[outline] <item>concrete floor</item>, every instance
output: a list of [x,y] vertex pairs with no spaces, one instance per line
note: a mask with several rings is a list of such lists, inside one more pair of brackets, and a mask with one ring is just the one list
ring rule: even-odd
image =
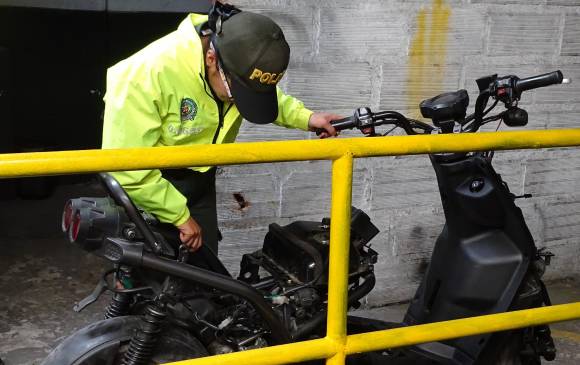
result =
[[[87,295],[95,286],[101,274],[110,265],[65,242],[59,229],[60,212],[66,198],[80,196],[73,188],[65,192],[61,192],[48,201],[1,201],[0,215],[0,357],[7,365],[38,364],[52,348],[75,330],[101,318],[103,309],[109,299],[107,295],[80,314],[73,312],[73,304]],[[552,364],[580,364],[580,321],[553,324],[553,332],[558,350],[558,358]],[[548,284],[554,303],[565,303],[580,301],[580,278]],[[406,305],[395,305],[382,308],[356,311],[355,315],[366,316],[391,321],[401,321]],[[86,186],[81,190],[87,194]]]

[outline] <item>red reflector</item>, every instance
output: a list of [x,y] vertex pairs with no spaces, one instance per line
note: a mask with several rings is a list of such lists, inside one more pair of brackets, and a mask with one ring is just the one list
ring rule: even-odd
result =
[[62,231],[64,232],[68,231],[69,228],[71,224],[73,212],[72,209],[72,204],[70,200],[65,204],[65,205],[62,217]]
[[77,240],[80,229],[80,220],[81,222],[80,215],[80,211],[76,211],[76,212],[72,221],[72,226],[70,232],[69,230],[69,235],[71,242],[75,242]]

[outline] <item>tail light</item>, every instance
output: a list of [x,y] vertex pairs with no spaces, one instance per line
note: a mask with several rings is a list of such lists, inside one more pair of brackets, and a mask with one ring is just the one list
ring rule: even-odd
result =
[[67,233],[72,224],[75,212],[80,210],[86,207],[97,207],[101,206],[114,205],[110,198],[81,198],[68,200],[64,207],[62,218],[62,232]]
[[72,202],[70,199],[65,205],[63,212],[62,219],[62,230],[63,232],[67,232],[72,222],[73,214],[74,211],[72,206]]
[[72,243],[78,244],[84,249],[88,251],[93,251],[99,249],[102,245],[104,238],[109,237],[117,237],[121,236],[123,228],[126,224],[130,223],[122,209],[114,204],[112,200],[108,198],[76,198],[68,201],[65,205],[62,217],[62,229],[66,232],[68,240]]
[[71,219],[72,221],[68,231],[69,235],[69,240],[74,243],[77,239],[79,234],[81,223],[80,215],[80,211],[78,210],[70,214],[72,218]]

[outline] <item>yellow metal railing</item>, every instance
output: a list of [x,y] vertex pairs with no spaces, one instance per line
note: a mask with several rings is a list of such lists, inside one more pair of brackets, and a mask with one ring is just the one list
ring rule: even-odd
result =
[[347,336],[346,329],[348,256],[353,159],[359,157],[495,150],[580,146],[580,128],[566,130],[484,133],[461,135],[438,135],[298,141],[247,143],[178,147],[161,147],[150,149],[72,151],[12,154],[0,155],[0,178],[30,176],[179,167],[312,160],[332,160],[331,244],[330,249],[327,333],[325,338],[253,350],[177,362],[172,364],[189,365],[216,364],[251,365],[284,364],[326,358],[329,365],[343,364],[347,355],[357,353],[404,346],[580,318],[580,303],[567,304],[414,326]]

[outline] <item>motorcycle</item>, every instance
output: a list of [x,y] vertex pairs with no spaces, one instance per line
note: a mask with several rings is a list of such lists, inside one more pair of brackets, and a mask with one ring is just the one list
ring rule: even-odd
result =
[[[94,292],[75,306],[77,312],[97,300],[105,290],[113,293],[111,302],[105,311],[105,318],[74,333],[53,350],[43,364],[154,364],[257,348],[324,336],[328,282],[329,217],[318,222],[298,221],[285,226],[271,223],[261,250],[243,255],[238,278],[234,279],[212,251],[204,246],[192,255],[181,245],[177,231],[134,205],[123,189],[111,175],[99,174],[110,197],[73,199],[65,205],[62,227],[71,242],[112,262],[115,267],[103,275]],[[460,153],[437,153],[429,156],[436,173],[446,222],[436,242],[427,271],[410,304],[402,323],[390,323],[349,316],[347,320],[349,334],[551,305],[547,289],[541,279],[553,254],[536,246],[515,199],[530,197],[515,196],[493,167],[493,151]],[[526,111],[517,106],[522,92],[536,88],[566,82],[560,70],[551,73],[523,79],[511,75],[503,77],[492,75],[477,80],[479,90],[474,113],[467,116],[469,98],[465,90],[441,94],[420,104],[421,113],[431,124],[408,118],[394,111],[373,113],[369,108],[360,108],[350,117],[332,122],[337,130],[358,129],[368,136],[385,136],[398,127],[409,135],[424,134],[474,133],[487,123],[499,121],[510,127],[526,126],[528,120]],[[556,350],[547,324],[499,333],[485,334],[348,357],[347,363],[359,364],[541,364],[541,357],[549,361],[555,358]],[[366,213],[352,206],[351,215],[348,290],[348,306],[355,309],[375,285],[374,266],[378,256],[369,243],[379,232]],[[494,116],[487,116],[501,101],[506,109]],[[387,125],[393,128],[384,134],[377,133],[377,127]],[[486,109],[490,98],[494,103]]]

